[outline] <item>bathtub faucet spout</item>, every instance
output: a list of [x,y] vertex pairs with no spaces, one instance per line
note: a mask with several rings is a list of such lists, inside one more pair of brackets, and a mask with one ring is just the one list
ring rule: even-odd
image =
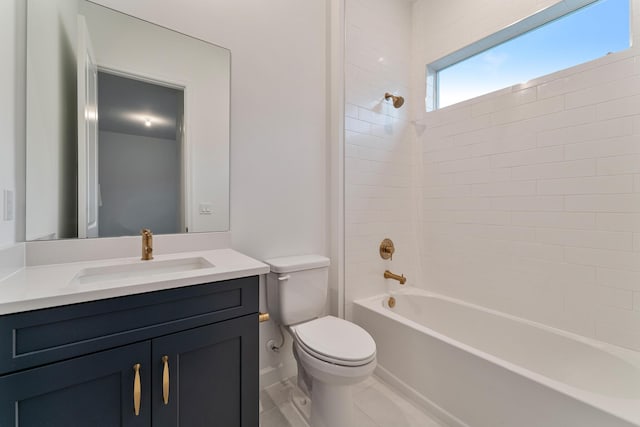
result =
[[388,270],[385,270],[384,274],[384,278],[387,279],[393,279],[398,281],[401,285],[405,284],[407,279],[402,275],[398,275],[393,273]]

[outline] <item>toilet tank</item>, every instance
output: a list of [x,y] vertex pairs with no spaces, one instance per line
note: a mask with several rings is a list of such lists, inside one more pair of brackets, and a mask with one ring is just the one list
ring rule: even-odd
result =
[[318,255],[302,255],[269,259],[264,262],[270,265],[271,271],[267,276],[267,306],[269,311],[277,321],[284,325],[292,325],[319,317],[323,312],[326,305],[328,286],[328,269],[330,262],[328,258]]

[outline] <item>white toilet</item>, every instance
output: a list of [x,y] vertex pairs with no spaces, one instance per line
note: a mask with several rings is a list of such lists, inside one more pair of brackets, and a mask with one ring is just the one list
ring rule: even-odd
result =
[[329,258],[317,255],[306,255],[270,259],[265,261],[272,268],[267,277],[267,303],[272,319],[285,326],[293,339],[293,350],[298,366],[298,382],[301,389],[311,397],[311,427],[351,427],[353,407],[352,386],[368,378],[374,371],[376,364],[376,346],[372,337],[361,327],[345,320],[332,316],[319,317],[325,309],[328,286],[328,274]]

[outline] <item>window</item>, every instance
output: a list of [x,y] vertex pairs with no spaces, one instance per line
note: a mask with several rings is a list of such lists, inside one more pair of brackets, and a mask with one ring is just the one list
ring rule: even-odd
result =
[[629,0],[582,0],[571,12],[566,13],[568,2],[561,2],[476,43],[429,65],[427,85],[427,111],[444,107],[484,94],[598,58],[607,54],[625,49],[630,46],[630,9]]

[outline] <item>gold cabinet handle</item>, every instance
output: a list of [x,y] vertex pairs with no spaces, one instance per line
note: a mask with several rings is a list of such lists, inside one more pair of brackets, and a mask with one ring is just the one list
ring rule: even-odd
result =
[[165,405],[169,404],[169,376],[168,355],[167,357],[166,355],[162,357],[163,367],[163,400]]
[[133,396],[134,400],[134,412],[137,417],[140,411],[141,393],[140,369],[141,365],[138,363],[133,366],[134,371],[135,371]]

